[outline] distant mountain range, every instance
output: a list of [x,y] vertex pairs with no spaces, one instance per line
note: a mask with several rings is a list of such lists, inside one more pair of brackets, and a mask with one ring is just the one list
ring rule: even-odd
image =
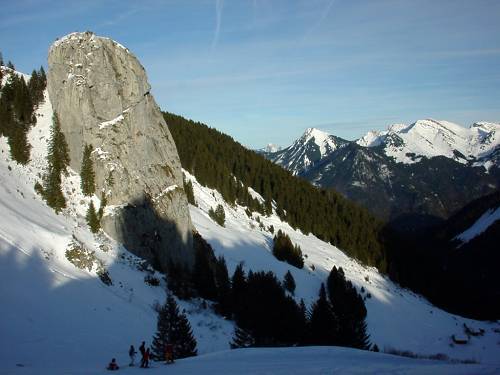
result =
[[450,122],[427,119],[418,121],[410,125],[396,124],[381,132],[370,132],[356,141],[349,141],[314,128],[308,128],[303,135],[290,146],[276,152],[261,151],[267,158],[298,176],[310,181],[317,186],[336,189],[347,197],[366,207],[379,217],[391,220],[398,227],[407,229],[429,225],[448,217],[472,200],[494,191],[500,186],[500,140],[498,136],[500,123],[478,122],[467,128]]
[[275,144],[269,143],[267,146],[256,151],[260,153],[272,153],[277,152],[282,150],[282,147],[279,146]]

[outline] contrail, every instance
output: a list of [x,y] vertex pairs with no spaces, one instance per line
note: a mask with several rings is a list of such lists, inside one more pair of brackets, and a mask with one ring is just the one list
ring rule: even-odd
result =
[[218,43],[219,36],[221,23],[223,6],[224,0],[216,0],[215,6],[216,16],[216,24],[213,41],[212,42],[212,48],[211,46],[212,51],[214,50]]
[[335,2],[335,0],[331,0],[324,9],[320,17],[316,23],[305,33],[302,39],[303,41],[316,29],[320,27],[329,14],[332,7]]

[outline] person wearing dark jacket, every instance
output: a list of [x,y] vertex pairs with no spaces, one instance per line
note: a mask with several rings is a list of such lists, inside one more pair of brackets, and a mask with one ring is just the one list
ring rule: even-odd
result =
[[139,350],[141,354],[141,362],[140,367],[142,368],[144,367],[145,359],[145,354],[146,350],[145,347],[145,343],[144,340],[139,348]]
[[116,360],[114,357],[109,364],[107,368],[109,370],[118,370],[119,368],[119,367],[116,362]]
[[135,356],[137,353],[133,345],[131,345],[129,351],[129,356],[131,361],[130,362],[129,366],[134,366],[135,364]]

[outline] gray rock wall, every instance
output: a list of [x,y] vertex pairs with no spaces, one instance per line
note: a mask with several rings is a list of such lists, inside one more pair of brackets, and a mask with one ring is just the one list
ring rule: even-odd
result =
[[150,88],[144,68],[130,51],[114,41],[87,32],[71,34],[55,42],[49,50],[48,92],[54,109],[58,116],[70,150],[71,166],[75,171],[80,172],[84,146],[89,143],[94,149],[92,155],[96,176],[97,192],[105,191],[108,198],[108,207],[102,223],[106,233],[123,244],[133,253],[166,266],[169,259],[192,264],[192,226],[183,187],[181,166],[175,144],[158,107],[150,93]]

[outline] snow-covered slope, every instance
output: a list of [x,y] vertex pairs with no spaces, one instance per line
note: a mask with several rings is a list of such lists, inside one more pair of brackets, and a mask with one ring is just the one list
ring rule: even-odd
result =
[[[0,315],[0,373],[38,374],[99,373],[112,356],[121,364],[126,363],[128,346],[144,340],[150,343],[157,322],[153,304],[163,302],[165,295],[164,288],[150,286],[143,281],[146,275],[162,277],[143,267],[141,261],[105,235],[94,236],[87,229],[84,216],[89,199],[80,194],[79,176],[73,172],[63,182],[63,189],[68,199],[68,208],[57,216],[34,191],[34,184],[44,172],[46,151],[52,112],[50,103],[47,99],[37,112],[37,122],[28,135],[32,147],[32,161],[23,168],[11,160],[5,138],[0,138],[0,293],[2,300]],[[308,306],[315,300],[320,285],[325,279],[333,265],[343,267],[347,277],[360,289],[364,287],[371,338],[381,349],[391,347],[423,354],[446,353],[450,358],[473,359],[482,362],[482,367],[409,360],[347,349],[289,349],[225,352],[177,363],[180,373],[202,372],[209,368],[228,373],[245,368],[245,363],[259,361],[263,367],[246,367],[247,373],[277,372],[288,373],[308,373],[306,366],[294,365],[300,358],[318,373],[324,368],[338,367],[342,372],[357,371],[362,367],[384,372],[392,368],[396,373],[445,371],[457,373],[495,371],[500,364],[498,357],[499,324],[467,320],[441,311],[422,298],[395,285],[372,268],[364,267],[334,247],[314,237],[295,230],[274,215],[267,217],[247,217],[244,207],[226,205],[218,192],[199,185],[194,177],[186,173],[193,185],[198,207],[190,206],[194,226],[213,247],[216,255],[224,255],[231,271],[242,261],[247,270],[272,270],[280,279],[290,269],[297,283],[296,298],[304,298]],[[234,324],[215,315],[199,301],[180,302],[187,313],[197,339],[200,354],[227,349]],[[271,255],[272,235],[268,230],[271,225],[288,233],[293,242],[301,246],[306,257],[305,268],[300,270],[278,261]],[[93,252],[95,260],[90,270],[77,268],[66,258],[65,251],[75,245]],[[485,329],[484,337],[471,337],[469,344],[461,346],[452,344],[451,335],[463,334],[463,323],[475,329]],[[226,227],[220,227],[209,218],[207,210],[220,202],[226,213]],[[106,270],[114,284],[106,286],[98,276],[98,266]],[[312,367],[311,357],[316,359],[316,367]],[[127,368],[125,372],[141,371]],[[100,200],[93,198],[97,207]]]
[[377,132],[370,132],[356,142],[360,145],[366,147],[374,147],[383,145],[386,154],[395,158],[396,162],[411,163],[418,161],[418,157],[425,157],[430,158],[438,156],[444,156],[465,164],[471,161],[488,169],[490,165],[488,158],[500,144],[500,138],[497,134],[500,130],[500,123],[480,122],[473,124],[469,129],[451,122],[427,119],[418,121],[410,125],[397,124],[389,127],[387,131]]
[[460,234],[454,237],[459,240],[463,243],[467,242],[476,237],[488,229],[492,224],[500,219],[500,207],[494,209],[490,209],[485,212],[472,226]]
[[[25,168],[10,160],[8,147],[5,137],[0,138],[0,294],[2,301],[0,316],[0,373],[8,373],[18,365],[36,369],[34,373],[71,373],[73,367],[85,365],[98,369],[114,355],[123,363],[130,344],[139,345],[142,340],[150,342],[156,326],[155,304],[165,301],[164,287],[153,287],[145,283],[144,278],[148,275],[162,279],[162,276],[149,269],[143,270],[143,261],[104,235],[94,236],[88,231],[84,216],[89,199],[80,194],[79,176],[73,172],[63,182],[63,190],[68,198],[68,208],[58,215],[43,202],[34,190],[34,184],[44,172],[47,143],[52,115],[51,103],[47,99],[37,112],[37,122],[28,135],[32,146],[31,161]],[[227,349],[233,330],[233,324],[200,307],[200,302],[181,303],[188,313],[197,339],[199,353]],[[74,243],[94,253],[95,261],[91,270],[77,268],[66,258],[65,253]],[[107,286],[98,278],[97,271],[99,263],[107,271],[114,285]],[[92,197],[99,206],[98,198]]]
[[[293,347],[291,348],[253,348],[222,351],[176,361],[174,365],[166,365],[162,363],[152,363],[150,368],[145,372],[149,374],[163,374],[192,375],[196,374],[247,375],[263,374],[282,375],[362,374],[425,375],[445,374],[456,375],[468,375],[472,374],[493,375],[498,373],[500,367],[476,364],[460,364],[437,361],[405,358],[397,356],[347,348],[333,347]],[[66,374],[80,374],[85,375],[110,374],[104,369],[74,366],[69,372],[52,372],[53,375]],[[121,366],[117,373],[134,374],[141,374],[146,370],[136,367],[128,367],[125,362],[117,362]],[[27,375],[39,375],[36,369],[24,368],[18,372]]]
[[[225,256],[230,272],[243,260],[246,270],[272,270],[281,279],[289,269],[297,283],[296,299],[303,298],[308,306],[317,298],[319,288],[333,266],[342,267],[347,277],[360,291],[363,286],[365,301],[368,311],[368,326],[372,341],[382,348],[397,348],[425,354],[443,353],[455,358],[476,358],[483,362],[495,362],[496,341],[500,338],[499,334],[493,331],[498,325],[474,321],[449,314],[435,307],[422,297],[396,285],[373,268],[368,268],[348,257],[336,247],[321,241],[312,235],[306,235],[292,228],[274,215],[267,217],[255,214],[250,218],[246,215],[244,207],[232,207],[224,202],[219,193],[199,185],[194,177],[185,172],[188,179],[192,181],[198,207],[191,207],[191,215],[197,229],[212,246],[216,254]],[[264,229],[272,225],[275,231],[280,229],[288,234],[294,243],[299,245],[306,256],[304,269],[300,270],[278,261],[272,255],[272,234]],[[480,338],[472,338],[469,345],[461,346],[452,344],[451,335],[463,334],[463,323],[469,326],[486,329],[486,335]],[[219,203],[223,205],[226,213],[226,227],[220,227],[211,220],[207,212],[210,207],[214,207]],[[262,224],[264,230],[257,221],[257,216]]]

